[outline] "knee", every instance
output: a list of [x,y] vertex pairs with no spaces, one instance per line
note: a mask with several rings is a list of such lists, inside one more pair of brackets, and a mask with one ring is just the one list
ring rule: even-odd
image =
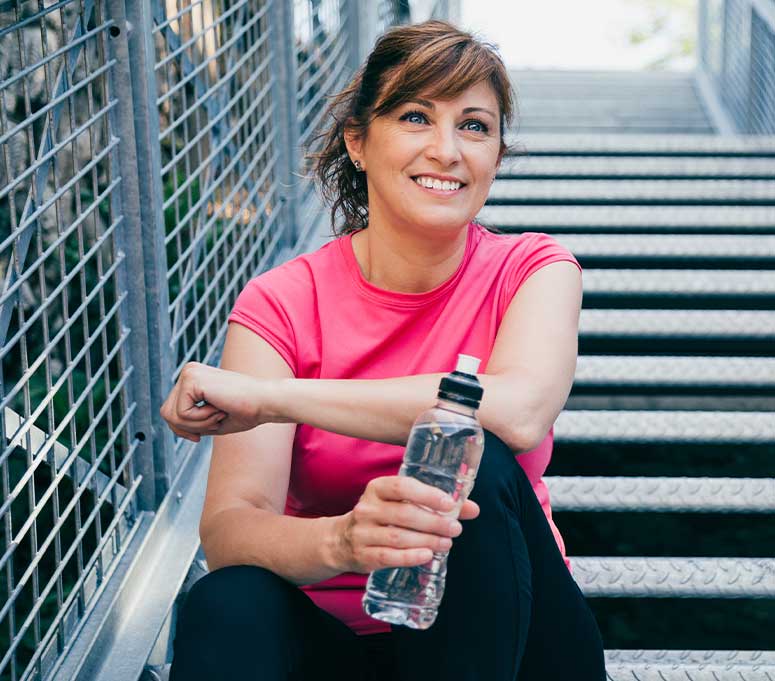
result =
[[194,584],[186,597],[183,607],[183,624],[198,629],[205,629],[222,633],[229,631],[255,631],[266,628],[263,624],[276,626],[283,619],[282,615],[291,597],[287,590],[295,588],[270,571],[254,566],[229,566],[210,572]]
[[483,514],[487,508],[505,505],[516,510],[521,503],[521,495],[531,487],[523,468],[517,461],[513,452],[502,440],[489,431],[484,430],[485,445],[471,498],[481,507]]

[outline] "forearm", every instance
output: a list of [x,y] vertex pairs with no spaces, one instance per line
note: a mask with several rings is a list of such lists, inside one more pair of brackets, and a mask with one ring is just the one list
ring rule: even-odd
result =
[[210,570],[231,565],[253,565],[265,568],[291,582],[298,585],[315,583],[335,576],[345,570],[337,563],[336,524],[339,517],[301,518],[278,514],[270,511],[246,505],[221,511],[202,523],[199,533]]
[[[271,420],[282,422],[304,423],[324,430],[358,438],[405,446],[412,425],[417,416],[435,403],[440,380],[446,374],[436,373],[384,379],[363,380],[305,379],[284,379],[276,383],[271,392]],[[480,374],[478,377],[484,389],[484,396],[477,414],[482,426],[503,440],[516,452],[529,450],[534,444],[536,428],[533,416],[534,398],[524,389],[521,395],[514,389],[515,379],[509,376]]]

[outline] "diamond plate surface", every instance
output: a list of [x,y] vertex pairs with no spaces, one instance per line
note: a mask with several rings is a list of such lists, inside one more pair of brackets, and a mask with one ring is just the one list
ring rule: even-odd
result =
[[483,222],[504,228],[508,226],[522,227],[527,231],[550,231],[554,228],[563,229],[582,227],[591,230],[604,229],[617,232],[635,228],[646,229],[696,229],[703,232],[745,228],[758,232],[775,232],[775,208],[767,206],[594,206],[529,206],[485,205],[478,216]]
[[733,598],[754,597],[775,597],[775,558],[663,558],[645,557],[623,558],[593,557],[572,557],[571,561],[575,580],[587,597],[705,597]]
[[730,201],[751,200],[775,202],[775,183],[769,180],[638,180],[625,181],[619,180],[586,180],[562,181],[501,180],[495,179],[488,196],[488,201],[540,199],[571,200],[604,200],[608,201],[625,200],[655,201],[664,200],[679,200]]
[[[715,257],[755,257],[775,260],[775,236],[763,235],[702,235],[557,235],[556,239],[578,257],[623,257],[627,256],[644,257],[653,257],[662,256],[692,258]],[[770,183],[775,191],[775,182]]]
[[544,480],[550,491],[552,509],[556,511],[593,511],[732,512],[775,512],[775,478],[727,478],[653,477],[545,476]]
[[583,355],[578,358],[574,384],[579,386],[594,385],[663,385],[720,386],[775,387],[775,357],[702,357],[662,356]]
[[767,651],[685,650],[607,650],[605,654],[607,677],[609,681],[723,681],[727,680],[744,681],[775,681],[775,653]]
[[517,157],[511,156],[504,158],[499,170],[499,176],[512,175],[529,178],[534,175],[558,176],[570,179],[592,175],[603,175],[614,178],[621,175],[643,177],[666,175],[693,178],[706,176],[737,177],[757,177],[775,179],[775,158],[749,158],[745,159],[660,157],[650,158],[627,158],[589,157],[581,159],[574,157]]
[[673,135],[669,134],[651,135],[599,135],[569,134],[535,134],[520,135],[513,131],[507,131],[506,142],[520,149],[525,148],[532,154],[561,153],[611,154],[644,153],[649,155],[670,154],[716,155],[721,154],[750,155],[775,155],[775,136],[758,136],[732,135],[728,136],[708,135]]
[[775,341],[775,312],[767,310],[670,310],[640,309],[626,310],[582,309],[581,314],[579,332],[581,336],[627,336],[685,337],[700,338],[706,337],[747,338],[771,338]]
[[747,443],[751,444],[775,442],[775,414],[770,412],[710,411],[650,411],[566,410],[559,415],[554,426],[554,435],[557,443],[569,442],[664,443],[670,442],[681,443],[699,442],[710,443]]
[[701,270],[585,269],[583,276],[584,292],[604,294],[658,294],[667,296],[692,294],[707,295],[754,295],[775,294],[775,271],[761,270]]

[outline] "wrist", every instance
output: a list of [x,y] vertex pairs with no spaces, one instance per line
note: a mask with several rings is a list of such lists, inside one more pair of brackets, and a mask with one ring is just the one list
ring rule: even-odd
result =
[[289,407],[292,402],[292,397],[290,393],[292,379],[261,379],[261,385],[259,389],[261,393],[258,403],[263,405],[264,412],[263,417],[263,422],[276,423],[296,423]]
[[324,565],[329,569],[339,573],[349,571],[349,563],[345,544],[343,528],[349,513],[342,516],[336,516],[321,518],[319,519],[324,522],[323,526],[321,548],[321,559]]

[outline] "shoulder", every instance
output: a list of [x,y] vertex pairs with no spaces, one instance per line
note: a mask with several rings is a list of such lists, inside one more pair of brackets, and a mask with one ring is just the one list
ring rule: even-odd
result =
[[339,247],[337,239],[325,244],[314,252],[302,254],[279,264],[253,277],[245,286],[242,293],[261,292],[275,294],[281,298],[285,298],[308,294],[314,291],[315,280],[325,275],[336,266]]
[[532,271],[546,264],[560,260],[572,262],[581,271],[581,266],[571,251],[552,235],[541,232],[501,233],[492,232],[482,225],[474,223],[475,227],[479,232],[479,257],[492,265],[501,264],[506,270],[525,269]]

